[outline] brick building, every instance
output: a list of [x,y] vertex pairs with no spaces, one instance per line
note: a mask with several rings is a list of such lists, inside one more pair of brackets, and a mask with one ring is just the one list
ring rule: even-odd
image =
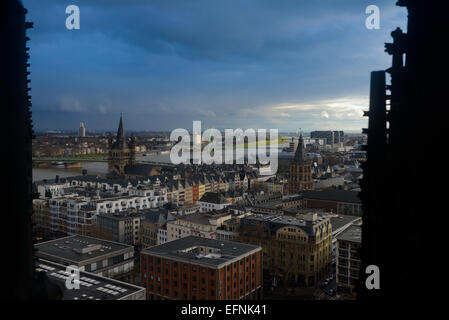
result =
[[141,285],[147,289],[147,298],[151,300],[223,300],[262,299],[262,247],[240,243],[189,236],[141,251]]
[[359,192],[347,190],[328,190],[318,191],[308,190],[303,192],[303,205],[305,208],[316,209],[323,209],[326,211],[341,215],[348,215],[360,217],[362,216],[361,200],[358,196]]

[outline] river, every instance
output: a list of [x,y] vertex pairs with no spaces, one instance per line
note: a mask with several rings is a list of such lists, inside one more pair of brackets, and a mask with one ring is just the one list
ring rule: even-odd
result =
[[[40,181],[44,179],[54,179],[57,175],[60,177],[66,177],[77,176],[82,174],[82,170],[86,170],[88,175],[89,174],[104,176],[108,173],[108,166],[107,162],[82,162],[82,168],[65,168],[63,165],[59,166],[54,166],[46,168],[33,168],[33,181]],[[170,153],[156,155],[138,156],[135,160],[155,161],[153,162],[170,163]]]
[[[108,170],[108,166],[107,162],[82,162],[82,168],[66,168],[63,166],[54,166],[47,168],[33,168],[33,181],[40,181],[44,179],[54,179],[57,175],[60,177],[65,177],[76,176],[81,175],[83,169],[87,171],[87,174],[91,174],[95,175],[104,176],[106,175]],[[170,158],[170,153],[168,152],[163,154],[142,156],[137,156],[136,160],[140,160],[165,163],[171,163]],[[288,142],[283,144],[279,145],[279,152],[284,147],[288,145]]]

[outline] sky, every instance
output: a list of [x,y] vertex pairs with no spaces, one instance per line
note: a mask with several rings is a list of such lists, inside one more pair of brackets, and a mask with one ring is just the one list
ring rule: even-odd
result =
[[[29,31],[30,63],[34,126],[36,130],[76,130],[82,121],[88,130],[116,130],[122,112],[126,130],[141,131],[170,131],[176,128],[192,129],[192,121],[201,120],[203,128],[276,128],[282,131],[339,130],[358,131],[367,126],[367,119],[361,115],[368,107],[370,71],[387,69],[391,64],[391,57],[384,52],[384,42],[391,42],[390,34],[397,26],[406,31],[407,10],[396,6],[394,0],[119,0],[22,0],[28,11],[27,19],[34,22],[34,28]],[[73,4],[80,8],[80,30],[66,29],[66,7]],[[380,8],[380,29],[366,29],[366,7],[373,4]]]

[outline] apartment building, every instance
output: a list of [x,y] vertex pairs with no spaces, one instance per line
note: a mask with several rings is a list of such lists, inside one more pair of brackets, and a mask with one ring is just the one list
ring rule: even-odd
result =
[[200,212],[208,212],[221,210],[228,206],[232,205],[232,202],[228,201],[225,197],[224,195],[217,193],[213,192],[209,192],[204,194],[198,202],[198,203],[200,207]]
[[96,216],[95,236],[99,238],[130,245],[136,245],[140,243],[141,221],[141,215],[134,210],[125,211],[109,214],[105,214],[103,213]]
[[95,227],[97,216],[101,214],[107,214],[111,215],[126,211],[160,207],[167,202],[166,194],[165,190],[150,190],[146,191],[136,190],[133,195],[125,195],[114,197],[99,198],[98,196],[83,196],[76,194],[70,194],[49,200],[50,216],[50,232],[56,236],[61,236],[78,234],[83,235],[91,235]]
[[231,218],[232,215],[229,211],[224,213],[194,214],[185,216],[177,217],[177,219],[173,221],[167,222],[167,240],[171,241],[182,238],[187,236],[192,235],[200,237],[213,239],[216,237],[216,233],[217,227],[221,226],[223,222]]
[[[141,244],[142,248],[146,248],[154,246],[167,241],[167,223],[173,221],[175,218],[167,209],[163,208],[159,208],[157,209],[152,209],[146,210],[142,212],[141,229]],[[165,231],[160,232],[161,229]]]

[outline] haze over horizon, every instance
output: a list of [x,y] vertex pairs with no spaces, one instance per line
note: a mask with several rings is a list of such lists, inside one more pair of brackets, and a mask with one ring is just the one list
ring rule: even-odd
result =
[[[399,26],[406,32],[406,10],[395,6],[395,1],[343,1],[322,0],[313,2],[256,0],[239,1],[175,0],[168,1],[154,0],[147,2],[136,0],[75,0],[67,1],[45,0],[40,1],[22,0],[28,11],[27,19],[35,24],[29,35],[33,122],[37,131],[52,130],[76,130],[80,122],[84,122],[88,131],[115,131],[122,111],[127,131],[169,131],[176,128],[192,129],[192,120],[201,120],[204,128],[277,128],[281,131],[341,130],[358,131],[367,126],[367,119],[361,115],[368,106],[370,71],[388,68],[392,61],[379,44],[391,41],[390,31]],[[81,30],[67,30],[65,26],[65,7],[72,4],[78,5],[81,12]],[[380,7],[380,30],[368,30],[365,26],[365,8],[372,3]]]

